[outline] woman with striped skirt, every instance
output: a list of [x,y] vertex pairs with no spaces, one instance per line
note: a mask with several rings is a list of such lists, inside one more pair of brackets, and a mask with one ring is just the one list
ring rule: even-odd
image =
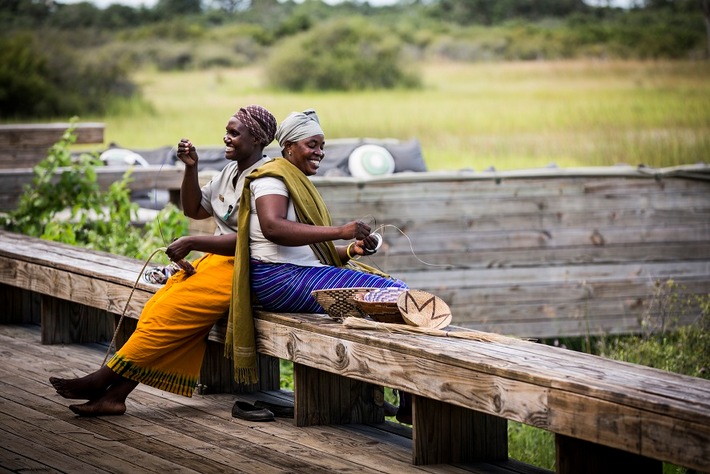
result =
[[[238,230],[240,235],[249,235],[249,241],[239,239],[235,260],[234,289],[227,332],[226,349],[235,362],[235,375],[238,381],[254,382],[256,378],[256,360],[253,329],[252,305],[256,304],[267,310],[282,312],[325,312],[310,294],[315,290],[335,288],[363,287],[384,288],[389,287],[408,288],[405,283],[354,260],[356,256],[374,254],[378,243],[369,225],[360,221],[352,221],[340,226],[333,226],[326,205],[309,177],[316,174],[324,155],[325,136],[315,111],[307,110],[302,113],[291,113],[277,129],[276,138],[282,149],[282,156],[260,167],[247,177],[239,207]],[[335,240],[352,240],[348,245],[335,247]]]

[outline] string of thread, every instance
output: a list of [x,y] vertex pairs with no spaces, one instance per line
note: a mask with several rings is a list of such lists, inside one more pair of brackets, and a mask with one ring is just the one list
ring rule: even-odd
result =
[[[101,366],[105,365],[111,351],[115,344],[116,338],[126,314],[129,305],[138,283],[147,266],[156,254],[161,251],[165,252],[167,250],[167,242],[163,233],[160,216],[158,215],[156,219],[158,225],[158,229],[164,244],[166,247],[160,247],[153,251],[142,267],[134,283],[119,320],[117,324],[111,341],[108,347],[103,361]],[[153,192],[154,202],[157,206],[157,183],[162,170],[168,159],[176,149],[176,147],[171,147],[170,152],[164,156],[154,180]]]
[[[165,155],[161,163],[157,174],[156,175],[153,188],[154,204],[157,208],[157,187],[158,179],[161,173],[163,168],[166,163],[169,156],[172,156],[173,151],[176,150],[176,147],[172,147],[169,153]],[[156,219],[158,225],[158,229],[162,240],[163,240],[164,245],[168,245],[163,233],[160,216],[159,212]]]
[[117,324],[111,341],[108,347],[103,361],[101,366],[105,365],[112,348],[114,345],[119,331],[122,323],[124,319],[129,305],[138,283],[146,268],[152,259],[158,252],[167,250],[167,247],[160,247],[151,253],[151,254],[142,267],[134,284],[127,300],[120,318]]
[[453,266],[449,264],[435,264],[426,262],[419,258],[416,254],[414,250],[412,242],[409,236],[402,230],[396,226],[392,224],[384,224],[377,228],[381,230],[387,227],[391,227],[395,229],[401,233],[407,240],[409,244],[410,250],[413,256],[421,263],[428,266],[439,267],[445,267],[449,268]]
[[[452,268],[452,265],[448,264],[435,264],[426,262],[421,259],[416,253],[414,249],[413,244],[409,236],[402,230],[398,227],[393,224],[382,224],[373,231],[384,235],[384,229],[388,227],[394,228],[402,235],[407,239],[410,249],[411,253],[414,257],[417,260],[424,265],[428,266],[446,268]],[[372,221],[372,226],[376,226],[377,222],[375,216],[369,215],[360,220],[364,221],[367,219]]]

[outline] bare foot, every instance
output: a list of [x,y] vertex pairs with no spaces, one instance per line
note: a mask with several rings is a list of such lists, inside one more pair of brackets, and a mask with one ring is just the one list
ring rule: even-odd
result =
[[81,379],[63,379],[55,377],[50,377],[49,381],[60,396],[69,399],[85,399],[89,400],[97,398],[104,392],[101,390],[97,390],[91,387],[87,387],[85,382]]
[[109,416],[122,415],[126,412],[126,407],[125,403],[101,400],[91,401],[82,404],[68,406],[75,414],[84,417]]

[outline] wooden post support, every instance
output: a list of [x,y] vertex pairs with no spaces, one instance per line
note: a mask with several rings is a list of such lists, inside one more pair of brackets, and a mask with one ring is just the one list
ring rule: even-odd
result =
[[3,309],[0,313],[0,323],[5,324],[40,324],[41,299],[39,294],[26,290],[16,288],[6,284],[0,284],[0,300],[4,305]]
[[280,390],[280,364],[278,358],[265,355],[257,354],[257,365],[259,380],[256,384],[249,385],[237,383],[234,379],[233,361],[224,356],[224,344],[211,341],[208,341],[204,359],[201,368],[199,379],[199,392],[204,394],[223,393],[248,393],[258,391]]
[[449,463],[463,463],[475,461],[503,461],[508,459],[507,425],[506,419],[449,404],[428,398],[412,395],[413,424],[412,428],[413,450],[413,464],[418,465]]
[[53,344],[102,342],[110,341],[114,332],[113,314],[101,309],[94,308],[49,296],[43,295],[41,302],[41,342],[46,345]]
[[356,423],[384,423],[384,410],[382,406],[382,388],[374,385],[294,363],[294,401],[296,426],[303,426]]

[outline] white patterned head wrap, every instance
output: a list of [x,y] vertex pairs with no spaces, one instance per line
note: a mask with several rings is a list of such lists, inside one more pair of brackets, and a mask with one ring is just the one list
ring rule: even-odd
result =
[[293,112],[285,119],[281,123],[278,127],[275,137],[282,149],[288,141],[293,143],[306,138],[317,135],[325,135],[321,127],[315,110],[308,109],[303,112]]

